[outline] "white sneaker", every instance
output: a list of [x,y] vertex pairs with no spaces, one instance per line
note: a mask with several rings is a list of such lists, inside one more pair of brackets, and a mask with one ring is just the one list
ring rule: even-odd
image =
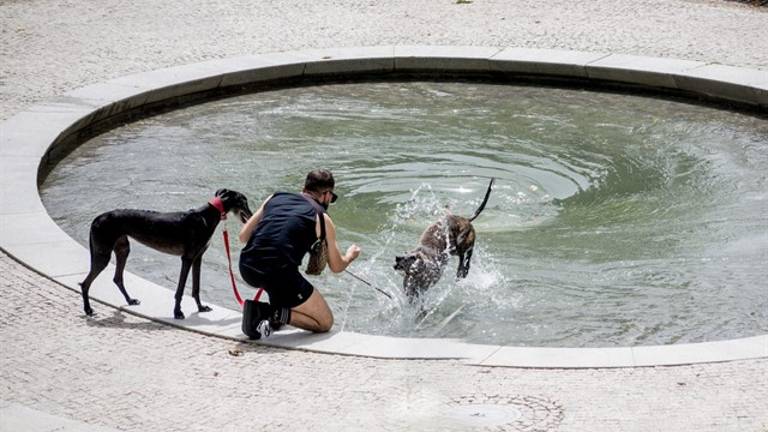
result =
[[270,336],[272,332],[272,328],[268,320],[262,320],[257,326],[257,328],[256,328],[260,335],[260,339],[265,339]]

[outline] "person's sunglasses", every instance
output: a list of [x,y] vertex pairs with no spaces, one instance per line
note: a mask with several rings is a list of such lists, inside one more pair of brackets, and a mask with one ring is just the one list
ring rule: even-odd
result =
[[328,192],[332,195],[331,203],[335,203],[337,201],[338,197],[339,196],[332,191],[325,191]]

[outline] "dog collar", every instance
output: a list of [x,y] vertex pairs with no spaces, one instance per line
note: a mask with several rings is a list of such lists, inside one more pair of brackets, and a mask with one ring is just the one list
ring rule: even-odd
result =
[[210,206],[211,205],[219,211],[221,215],[222,220],[226,219],[226,212],[222,201],[220,197],[213,197],[209,202]]

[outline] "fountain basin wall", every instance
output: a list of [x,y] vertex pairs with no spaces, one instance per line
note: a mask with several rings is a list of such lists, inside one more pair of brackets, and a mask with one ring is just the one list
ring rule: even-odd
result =
[[[48,167],[93,133],[146,113],[255,88],[358,76],[360,80],[383,79],[400,74],[427,74],[433,76],[481,75],[510,80],[565,80],[611,87],[623,87],[679,95],[737,106],[761,113],[768,112],[768,72],[688,61],[590,53],[510,48],[465,47],[372,47],[320,50],[247,56],[143,73],[81,88],[17,114],[0,126],[0,192],[4,202],[13,204],[0,210],[0,247],[19,261],[66,286],[79,291],[77,284],[88,270],[88,252],[54,224],[40,201],[37,183]],[[461,358],[472,364],[535,367],[613,367],[665,365],[762,357],[768,355],[768,336],[696,344],[621,348],[528,348],[470,344],[442,339],[405,339],[343,332],[312,336],[294,331],[269,339],[267,344],[318,351],[389,358]],[[126,275],[132,294],[144,300],[141,306],[128,308],[111,281],[109,268],[92,286],[91,296],[124,310],[200,332],[240,339],[240,313],[217,306],[211,314],[193,315],[183,321],[172,320],[172,292],[133,275]],[[191,298],[184,298],[185,311],[195,310]]]

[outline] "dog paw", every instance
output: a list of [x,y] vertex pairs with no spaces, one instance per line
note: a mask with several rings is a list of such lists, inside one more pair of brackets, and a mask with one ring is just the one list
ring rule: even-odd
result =
[[212,308],[206,305],[200,305],[198,309],[199,312],[208,312],[212,311]]
[[175,311],[174,312],[174,318],[177,319],[185,319],[185,315],[179,310]]
[[140,305],[140,301],[137,299],[129,299],[128,301],[128,305]]

